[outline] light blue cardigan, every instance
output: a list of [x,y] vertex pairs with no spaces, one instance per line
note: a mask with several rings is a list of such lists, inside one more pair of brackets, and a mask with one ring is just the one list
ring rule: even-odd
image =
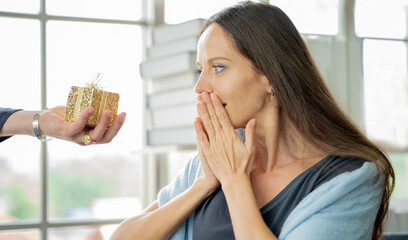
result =
[[[345,172],[335,177],[317,188],[303,199],[287,218],[282,228],[279,239],[284,240],[297,240],[301,239],[322,240],[336,240],[340,239],[355,240],[370,240],[372,235],[374,221],[381,202],[383,190],[383,177],[377,178],[377,169],[374,163],[367,162],[361,167],[351,172]],[[160,191],[158,197],[159,206],[162,206],[189,188],[200,175],[202,170],[198,156],[196,156],[188,162],[171,183]],[[193,239],[193,229],[194,211],[173,235],[170,240],[189,240]]]

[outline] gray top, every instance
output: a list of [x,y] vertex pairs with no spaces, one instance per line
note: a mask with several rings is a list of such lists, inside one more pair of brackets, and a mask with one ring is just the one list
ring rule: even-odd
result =
[[[361,160],[345,157],[344,162],[334,161],[323,168],[313,174],[319,175],[314,190],[301,200],[289,214],[280,230],[279,239],[284,240],[310,239],[333,240],[343,239],[354,240],[371,240],[374,223],[381,201],[384,188],[384,176],[381,170],[377,168],[377,163],[367,161],[360,167],[356,166],[356,170],[339,173],[345,170],[342,166],[348,162],[356,160],[356,163]],[[158,203],[160,208],[175,198],[191,187],[196,179],[200,177],[202,170],[197,154],[179,172],[169,185],[163,188],[158,195]],[[181,225],[169,240],[192,240],[194,231],[198,228],[209,230],[204,234],[212,234],[211,230],[203,226],[193,227],[196,211],[194,211]],[[243,141],[244,135],[243,128],[236,131]],[[310,173],[310,169],[305,171],[302,175]],[[222,239],[219,235],[213,239]],[[262,210],[267,209],[266,205]],[[285,189],[280,195],[285,193]],[[224,212],[220,211],[220,215]]]
[[[276,236],[280,235],[281,229],[287,218],[294,208],[310,193],[317,187],[342,173],[352,171],[361,167],[366,160],[349,157],[327,156],[307,170],[299,175],[291,182],[274,198],[268,203],[260,209],[263,218],[266,224]],[[195,214],[193,230],[193,239],[206,239],[210,240],[219,239],[235,239],[228,208],[225,197],[221,187],[210,196],[196,209]]]

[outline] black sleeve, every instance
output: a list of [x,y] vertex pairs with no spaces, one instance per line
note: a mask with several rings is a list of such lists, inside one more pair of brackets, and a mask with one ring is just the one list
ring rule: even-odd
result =
[[[17,109],[5,108],[1,108],[0,106],[0,130],[1,130],[3,126],[9,117],[14,113],[21,110],[23,109]],[[1,142],[7,139],[12,136],[8,136],[4,137],[0,137],[0,142]]]

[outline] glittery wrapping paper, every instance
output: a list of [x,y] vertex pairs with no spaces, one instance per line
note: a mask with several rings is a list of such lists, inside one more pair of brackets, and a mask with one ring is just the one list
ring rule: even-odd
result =
[[98,123],[101,117],[104,110],[108,109],[112,111],[111,117],[109,122],[108,127],[112,126],[114,120],[117,115],[119,98],[119,94],[105,91],[96,88],[92,85],[91,87],[80,87],[72,86],[68,97],[65,115],[65,119],[68,121],[75,121],[84,109],[91,106],[94,107],[95,111],[89,119],[86,125],[88,127],[95,127]]

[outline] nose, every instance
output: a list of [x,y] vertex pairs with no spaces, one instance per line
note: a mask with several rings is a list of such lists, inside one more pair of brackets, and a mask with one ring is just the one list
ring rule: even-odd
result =
[[204,72],[201,72],[201,73],[194,88],[194,89],[197,94],[202,94],[200,93],[206,92],[210,93],[214,91],[213,90],[210,83],[210,79],[209,78],[205,76]]

